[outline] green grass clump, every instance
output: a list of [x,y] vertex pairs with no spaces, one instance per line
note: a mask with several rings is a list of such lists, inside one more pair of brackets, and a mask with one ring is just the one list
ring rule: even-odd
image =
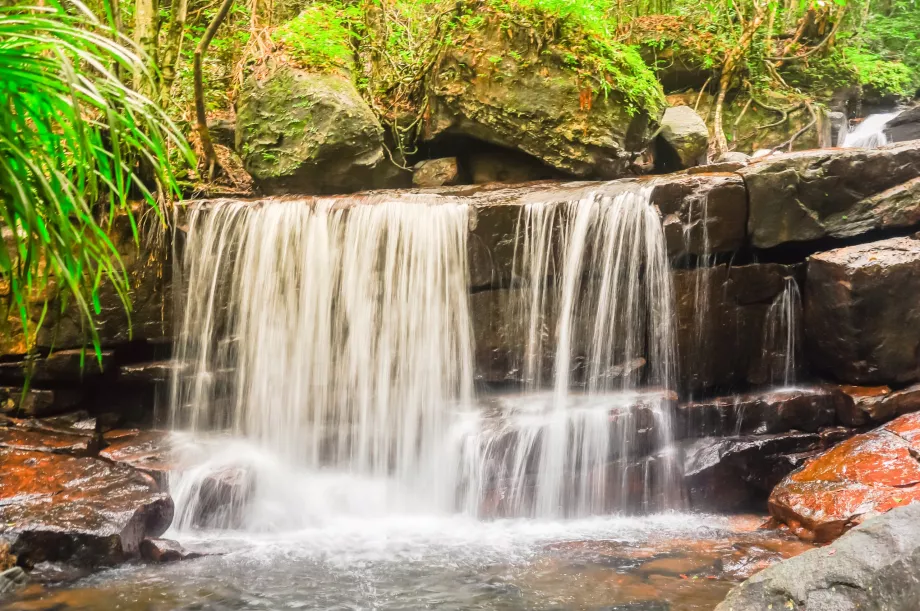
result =
[[309,7],[298,16],[275,30],[272,35],[272,41],[282,44],[293,60],[305,67],[321,72],[332,72],[342,69],[351,70],[353,63],[353,50],[350,43],[351,31],[349,26],[357,16],[355,7],[343,7],[332,4],[317,3]]

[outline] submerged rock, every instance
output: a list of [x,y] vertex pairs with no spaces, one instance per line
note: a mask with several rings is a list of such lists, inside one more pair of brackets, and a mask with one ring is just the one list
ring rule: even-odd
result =
[[[878,149],[824,149],[772,156],[740,170],[748,190],[750,209],[748,229],[754,247],[767,248],[790,242],[814,240],[828,236],[841,237],[861,234],[877,226],[892,227],[911,226],[918,222],[916,197],[889,192],[883,196],[878,195],[920,176],[920,142],[907,142],[902,144]],[[901,190],[913,193],[913,188],[905,186]]]
[[81,458],[48,453],[0,448],[0,536],[12,540],[12,549],[21,564],[29,565],[45,561],[94,566],[116,564],[137,555],[140,543],[144,538],[158,536],[169,527],[173,514],[173,503],[167,494],[160,492],[150,478],[136,471],[92,458]]
[[813,366],[826,372],[842,382],[852,384],[908,383],[920,380],[920,240],[909,238],[895,238],[828,251],[809,257],[805,294],[805,329],[810,361]]
[[294,193],[309,194],[344,193],[368,189],[408,186],[409,175],[390,162],[384,148],[383,129],[378,119],[348,78],[342,75],[309,73],[284,64],[272,68],[264,78],[250,77],[243,86],[238,104],[236,134],[238,151],[247,170],[259,188],[268,193]]
[[202,556],[200,553],[188,551],[177,542],[169,539],[149,538],[143,540],[140,545],[140,553],[142,558],[150,562],[161,563],[165,563],[198,558]]
[[206,476],[198,486],[195,505],[191,508],[192,513],[191,520],[196,527],[205,528],[234,529],[242,526],[245,510],[255,489],[256,484],[254,472],[244,467],[230,467]]
[[831,546],[814,549],[765,569],[731,591],[723,602],[716,607],[716,611],[754,611],[792,609],[803,611],[914,611],[920,598],[920,504],[915,503],[872,519],[843,536]]
[[[679,170],[705,164],[707,156],[709,139],[709,131],[704,120],[689,106],[674,106],[666,110],[660,123],[661,127],[659,137],[660,141],[656,145],[656,165],[664,160],[666,169]],[[671,159],[659,159],[660,156],[675,159],[676,163],[672,165],[666,162]]]
[[770,513],[802,538],[822,542],[832,540],[867,517],[920,499],[920,464],[915,457],[920,451],[920,414],[910,414],[901,417],[880,428],[851,438],[808,462],[777,485],[769,499]]

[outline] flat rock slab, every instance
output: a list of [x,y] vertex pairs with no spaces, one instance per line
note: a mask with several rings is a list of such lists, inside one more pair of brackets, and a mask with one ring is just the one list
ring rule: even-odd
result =
[[68,456],[0,447],[0,536],[11,541],[13,553],[30,565],[44,561],[73,563],[79,565],[113,565],[138,554],[140,542],[146,537],[156,537],[167,529],[173,517],[173,502],[167,494],[160,492],[151,478],[134,470],[93,458]]
[[127,429],[128,430],[117,429],[104,434],[103,439],[105,446],[99,453],[100,457],[116,464],[133,468],[150,475],[164,491],[168,490],[168,474],[177,467],[172,451],[171,434],[167,431]]
[[852,404],[841,404],[842,410],[837,413],[838,420],[843,424],[849,426],[861,426],[871,423],[880,424],[905,414],[920,411],[920,384],[915,384],[904,389],[893,391],[887,386],[866,387],[862,386],[842,386],[841,390],[852,398]]
[[853,399],[838,388],[830,386],[826,387],[783,389],[713,398],[708,400],[682,403],[677,406],[677,430],[682,437],[695,437],[783,433],[794,429],[811,433],[835,424],[838,411],[846,411],[853,403]]
[[824,542],[833,540],[865,518],[920,499],[920,463],[915,457],[920,450],[920,412],[903,416],[875,430],[852,437],[809,461],[800,469],[792,473],[776,486],[769,499],[770,513],[803,539]]
[[848,384],[871,384],[908,383],[920,380],[920,240],[902,237],[828,251],[809,257],[805,293],[805,327],[809,358],[813,366]]
[[716,611],[754,611],[791,609],[801,611],[915,611],[920,600],[920,504],[911,504],[870,520],[846,534],[832,545],[812,550],[767,568],[732,590],[723,602],[716,607]]
[[87,434],[72,434],[47,430],[33,429],[21,427],[2,427],[0,431],[0,448],[16,449],[37,452],[46,452],[68,454],[79,456],[90,456],[95,454],[98,450],[99,445],[96,437],[92,435],[92,430]]
[[822,149],[772,156],[740,170],[748,190],[749,202],[748,232],[755,247],[768,248],[789,242],[809,241],[829,236],[848,236],[861,234],[873,228],[911,226],[919,220],[915,208],[919,205],[914,196],[903,196],[892,193],[875,200],[871,198],[914,179],[920,176],[920,140],[877,149]]

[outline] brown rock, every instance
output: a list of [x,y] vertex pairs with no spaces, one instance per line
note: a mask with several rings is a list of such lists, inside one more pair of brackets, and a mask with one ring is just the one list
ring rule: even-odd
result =
[[14,383],[22,383],[30,373],[32,383],[55,384],[59,383],[78,384],[85,380],[98,376],[112,368],[114,356],[111,351],[102,351],[100,363],[91,349],[70,349],[53,352],[45,358],[37,358],[14,362],[0,363],[0,378]]
[[412,180],[413,186],[418,187],[438,187],[457,184],[459,177],[459,168],[456,156],[447,158],[433,159],[420,162],[414,166]]
[[162,491],[168,491],[168,478],[170,471],[175,469],[176,465],[173,455],[170,432],[165,431],[113,430],[103,435],[103,442],[107,445],[99,452],[99,456],[116,464],[136,469],[150,475],[157,483]]
[[820,253],[809,257],[805,295],[805,325],[809,359],[813,367],[823,370],[842,382],[852,384],[869,384],[907,383],[920,380],[920,240],[908,238],[896,238]]
[[[787,242],[813,240],[830,235],[854,235],[868,230],[872,225],[863,215],[872,213],[870,207],[863,200],[920,176],[920,142],[907,143],[876,149],[822,149],[772,156],[740,170],[747,187],[750,205],[748,229],[754,247],[767,248]],[[906,212],[902,215],[891,210],[890,206],[898,207],[898,199],[888,197],[884,215],[891,218],[915,219],[914,213]]]
[[84,456],[94,455],[98,452],[99,446],[97,437],[90,431],[86,434],[70,434],[50,430],[32,429],[21,427],[6,427],[0,429],[0,448],[6,448],[39,452],[46,452]]
[[907,388],[893,392],[886,386],[875,387],[841,386],[843,391],[852,397],[853,403],[844,411],[838,411],[838,419],[844,424],[851,426],[860,426],[870,423],[884,423],[898,416],[920,410],[920,384],[916,384]]
[[140,553],[142,558],[150,562],[161,563],[173,562],[183,560],[198,558],[202,556],[200,553],[188,551],[177,542],[169,539],[147,538],[142,541],[140,545]]
[[110,464],[101,460],[3,448],[0,456],[0,535],[12,541],[12,549],[22,563],[29,565],[45,561],[95,566],[116,564],[138,553],[140,543],[146,536],[156,537],[167,529],[172,519],[173,503],[167,494],[158,491],[149,477],[127,468]]
[[681,403],[677,410],[677,429],[682,436],[693,437],[783,433],[792,430],[815,432],[824,427],[832,426],[836,420],[836,414],[851,407],[853,402],[849,395],[834,387],[817,387],[776,390],[721,397],[701,401]]
[[786,524],[803,539],[823,542],[832,540],[865,518],[920,499],[920,464],[915,457],[920,451],[920,414],[908,414],[868,433],[857,435],[809,461],[800,469],[789,475],[773,490],[769,500],[770,513],[778,520]]
[[194,514],[192,519],[195,526],[203,528],[215,528],[232,529],[239,528],[242,524],[245,509],[255,489],[256,482],[252,471],[242,467],[225,469],[207,476],[200,484],[197,495],[197,503],[193,510]]
[[700,255],[734,251],[741,247],[745,238],[747,214],[747,196],[742,179],[737,174],[725,173],[677,175],[654,179],[651,203],[657,206],[662,215],[669,256]]
[[0,413],[20,417],[36,417],[40,418],[62,413],[74,408],[79,403],[81,396],[76,392],[28,389],[25,393],[22,387],[0,387]]

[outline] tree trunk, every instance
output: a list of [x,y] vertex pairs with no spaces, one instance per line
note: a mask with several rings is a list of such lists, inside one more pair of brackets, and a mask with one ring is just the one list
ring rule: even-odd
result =
[[208,129],[203,87],[202,62],[210,43],[229,12],[234,0],[223,0],[218,12],[212,21],[195,50],[193,64],[195,109],[196,113],[196,127],[202,147],[202,167],[206,180],[213,180],[220,169]]
[[163,47],[162,58],[160,64],[161,73],[160,92],[161,104],[165,106],[169,99],[169,95],[175,78],[183,40],[188,8],[188,0],[171,0],[170,20]]
[[134,40],[144,55],[144,62],[147,67],[147,73],[139,71],[134,74],[134,89],[142,93],[151,95],[155,93],[155,79],[157,72],[157,49],[159,25],[159,0],[136,0],[135,10]]

